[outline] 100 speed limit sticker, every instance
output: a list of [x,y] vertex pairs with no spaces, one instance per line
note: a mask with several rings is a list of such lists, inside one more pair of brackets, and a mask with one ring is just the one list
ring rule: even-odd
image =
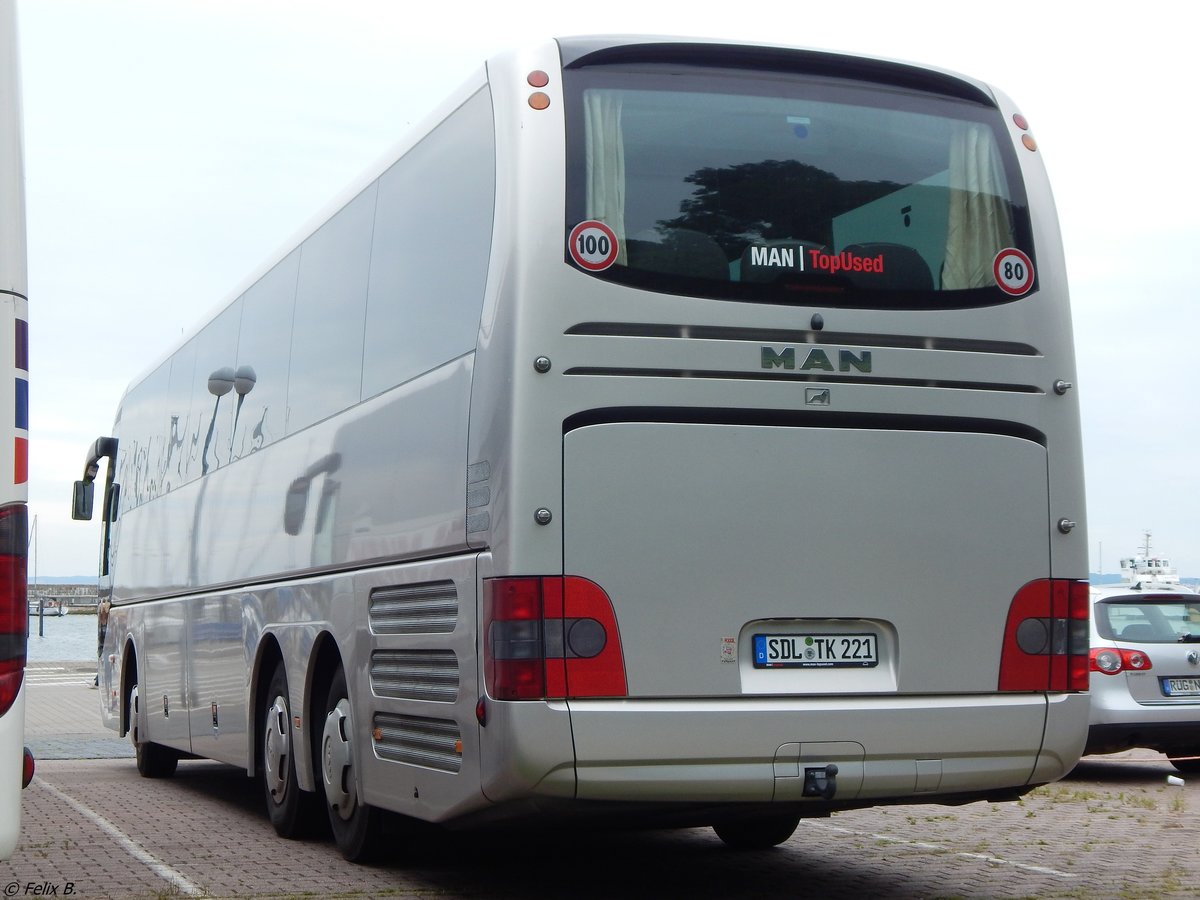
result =
[[583,269],[593,272],[601,271],[613,265],[618,255],[618,241],[614,232],[608,225],[596,220],[589,220],[580,223],[573,228],[568,239],[568,249],[572,260]]
[[1022,296],[1031,289],[1034,279],[1034,268],[1031,260],[1024,252],[1015,248],[1006,248],[996,255],[993,264],[993,270],[996,283],[1004,292],[1012,296]]

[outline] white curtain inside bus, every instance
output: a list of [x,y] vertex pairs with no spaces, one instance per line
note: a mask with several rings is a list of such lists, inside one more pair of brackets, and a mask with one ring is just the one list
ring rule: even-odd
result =
[[949,176],[949,212],[945,258],[942,274],[942,290],[951,290],[984,287],[994,282],[992,264],[997,253],[1013,243],[1013,228],[1006,199],[1008,193],[991,130],[980,124],[961,123],[951,141]]
[[627,264],[627,256],[625,228],[625,188],[626,184],[624,142],[621,119],[623,101],[621,92],[610,90],[592,90],[585,93],[586,135],[586,205],[588,218],[603,222],[611,228],[617,236],[619,249],[616,262],[622,265]]

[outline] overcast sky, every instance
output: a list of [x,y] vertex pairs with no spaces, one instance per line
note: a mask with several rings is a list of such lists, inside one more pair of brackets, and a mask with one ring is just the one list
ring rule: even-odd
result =
[[91,440],[109,432],[123,388],[226,299],[229,292],[493,52],[548,37],[592,33],[657,33],[746,39],[880,55],[932,64],[990,81],[1013,97],[1033,126],[1054,187],[1067,250],[1083,410],[1091,566],[1110,572],[1152,529],[1155,551],[1172,556],[1185,575],[1200,575],[1200,501],[1196,284],[1200,283],[1200,192],[1194,172],[1199,125],[1193,31],[1178,5],[1145,0],[1122,13],[1052,3],[862,2],[851,4],[602,2],[418,3],[357,0],[20,0],[27,168],[31,342],[31,513],[38,516],[40,577],[90,574],[97,568],[98,528],[69,520],[70,491]]

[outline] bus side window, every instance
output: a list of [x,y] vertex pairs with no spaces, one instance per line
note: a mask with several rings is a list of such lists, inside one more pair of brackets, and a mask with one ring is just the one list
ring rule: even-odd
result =
[[360,401],[365,316],[371,243],[378,182],[373,182],[304,242],[300,259],[291,337],[291,366],[288,379],[286,433],[290,435]]
[[487,279],[494,215],[496,165],[491,100],[486,89],[475,95],[385,172],[379,180],[379,199],[375,217],[368,289],[365,338],[362,342],[362,398],[367,399],[475,349]]

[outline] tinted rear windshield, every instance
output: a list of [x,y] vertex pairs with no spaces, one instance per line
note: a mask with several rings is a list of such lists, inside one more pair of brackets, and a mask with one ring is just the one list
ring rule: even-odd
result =
[[842,77],[625,63],[565,70],[568,135],[566,261],[598,278],[665,293],[757,302],[890,308],[941,308],[979,306],[1015,300],[1036,287],[1027,205],[1011,141],[999,111],[982,102]]
[[1126,597],[1097,603],[1095,611],[1097,632],[1105,639],[1146,643],[1200,642],[1200,595],[1181,594],[1168,596],[1149,596],[1145,598]]

